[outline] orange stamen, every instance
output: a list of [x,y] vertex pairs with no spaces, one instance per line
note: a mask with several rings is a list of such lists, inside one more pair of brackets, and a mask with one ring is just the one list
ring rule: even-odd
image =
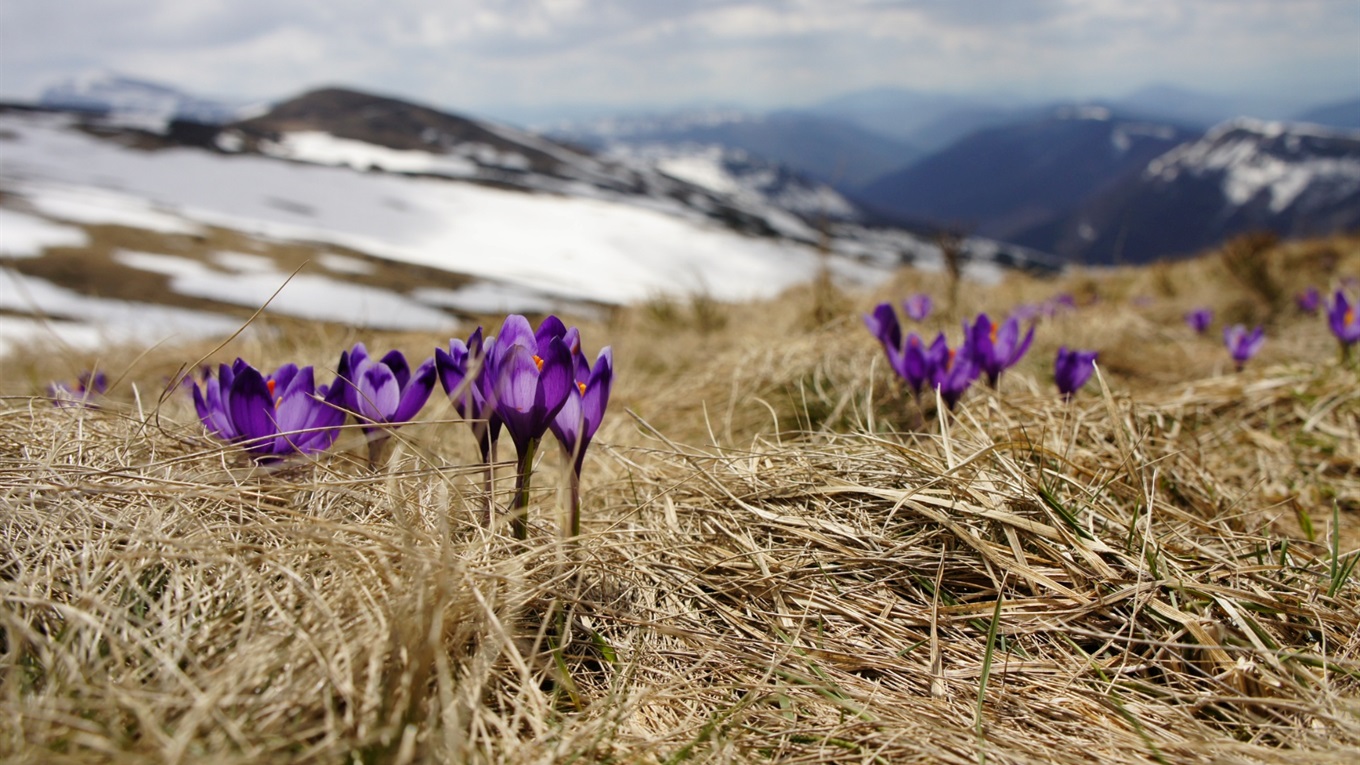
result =
[[541,372],[544,362],[542,358],[538,355],[534,355],[533,359],[536,365],[537,369]]
[[577,382],[580,392],[583,396],[585,393],[587,388],[586,383],[582,382]]
[[276,381],[272,379],[266,381],[267,389],[270,396],[273,397],[275,391],[276,385]]

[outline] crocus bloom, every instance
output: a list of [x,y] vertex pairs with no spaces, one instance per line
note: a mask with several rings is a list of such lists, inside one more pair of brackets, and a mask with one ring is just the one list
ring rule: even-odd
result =
[[1307,314],[1315,314],[1319,308],[1321,300],[1319,292],[1316,287],[1309,287],[1303,292],[1296,295],[1295,298],[1296,304],[1300,311]]
[[372,359],[363,343],[358,343],[350,350],[342,353],[338,366],[337,385],[344,388],[344,407],[354,415],[367,434],[379,428],[393,427],[412,419],[425,404],[434,386],[436,374],[435,360],[431,358],[423,362],[413,373],[401,351],[392,350],[379,360]]
[[231,365],[221,365],[216,378],[206,378],[202,391],[196,382],[192,387],[197,415],[211,433],[224,440],[242,445],[260,462],[274,461],[291,454],[310,454],[322,452],[333,444],[346,415],[343,408],[343,385],[316,388],[312,367],[299,368],[294,364],[287,364],[267,376],[239,358]]
[[964,324],[965,338],[964,347],[970,350],[970,354],[980,373],[985,372],[992,387],[996,387],[1002,372],[1019,361],[1027,351],[1033,339],[1034,329],[1033,324],[1022,340],[1020,336],[1019,321],[1013,316],[1000,325],[993,325],[986,313],[979,316],[971,328]]
[[92,407],[91,400],[105,393],[107,389],[107,378],[104,372],[87,372],[80,373],[74,386],[69,385],[65,382],[52,382],[47,387],[47,393],[54,406],[62,407],[83,405],[88,407]]
[[570,509],[566,532],[569,537],[580,536],[580,478],[586,451],[603,418],[612,387],[612,348],[606,347],[600,353],[592,370],[580,349],[579,336],[574,329],[569,331],[568,340],[573,357],[574,379],[565,402],[550,426],[566,454],[572,462]]
[[946,405],[952,411],[962,396],[980,374],[981,370],[977,363],[975,355],[966,341],[957,351],[951,350],[937,340],[944,347],[945,355],[934,366],[932,381]]
[[1246,362],[1254,356],[1260,349],[1264,341],[1264,329],[1260,326],[1249,332],[1244,325],[1232,325],[1224,329],[1223,339],[1239,371],[1243,368]]
[[1059,348],[1055,362],[1055,381],[1065,400],[1069,400],[1088,380],[1094,372],[1094,363],[1097,357],[1097,352],[1093,351],[1070,350],[1064,346]]
[[906,382],[919,402],[919,396],[926,383],[932,380],[934,369],[947,358],[949,352],[942,333],[938,335],[934,343],[927,349],[922,339],[915,333],[910,333],[906,339],[901,356],[895,370]]
[[610,395],[612,384],[612,349],[608,347],[602,349],[593,368],[588,365],[578,346],[574,358],[574,379],[562,408],[550,424],[550,428],[562,445],[565,452],[573,457],[573,468],[578,476],[581,472],[585,453],[602,420]]
[[1360,318],[1357,314],[1356,307],[1351,304],[1343,290],[1338,289],[1329,303],[1327,311],[1328,321],[1330,329],[1341,345],[1343,360],[1349,357],[1350,347],[1360,340]]
[[933,307],[933,302],[931,296],[921,293],[909,296],[903,303],[903,308],[907,316],[913,320],[918,322],[923,321],[929,316]]
[[495,377],[494,405],[519,454],[523,455],[529,442],[541,439],[564,404],[573,384],[574,364],[570,351],[564,339],[567,330],[554,315],[545,319],[538,333],[534,333],[526,317],[511,314],[505,321],[497,337],[491,356],[491,370]]
[[479,442],[479,446],[484,463],[492,461],[492,447],[498,438],[503,423],[491,403],[494,399],[494,378],[487,370],[488,361],[484,354],[483,331],[479,325],[466,342],[455,338],[450,340],[448,351],[436,349],[435,356],[436,369],[441,385],[460,415],[471,424]]
[[1197,333],[1203,334],[1212,323],[1213,313],[1210,309],[1204,308],[1200,308],[1188,312],[1184,317],[1187,324]]
[[519,539],[527,538],[527,525],[525,517],[533,458],[539,442],[563,407],[574,384],[574,362],[566,339],[567,329],[555,316],[548,316],[535,333],[524,316],[512,315],[507,317],[488,355],[488,370],[494,381],[493,404],[505,428],[515,445],[518,459],[517,485],[511,509],[511,523],[514,536]]
[[895,312],[891,304],[886,302],[877,305],[872,313],[862,316],[866,326],[884,348],[892,365],[896,368],[898,360],[903,348],[903,338],[901,328]]

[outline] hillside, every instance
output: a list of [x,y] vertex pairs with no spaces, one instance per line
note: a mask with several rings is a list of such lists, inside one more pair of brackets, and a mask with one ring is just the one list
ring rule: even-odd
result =
[[1057,218],[1124,174],[1140,170],[1149,161],[1194,135],[1178,126],[1119,116],[1104,107],[1071,107],[1054,111],[1036,120],[987,128],[976,132],[902,170],[880,177],[859,190],[858,197],[868,206],[903,219],[944,223],[980,235],[1004,239]]
[[1315,236],[1360,228],[1360,133],[1332,131],[1310,125],[1242,120],[1221,124],[1197,141],[1187,143],[1149,162],[1146,167],[1107,187],[1064,217],[1013,236],[1014,240],[1073,260],[1091,263],[1144,262],[1163,257],[1183,256],[1217,245],[1240,233],[1267,230],[1286,237]]
[[[1348,763],[1360,756],[1360,580],[1360,380],[1317,315],[1277,312],[1260,355],[1236,373],[1216,337],[1194,335],[1180,315],[1206,305],[1224,322],[1264,320],[1269,308],[1216,256],[1152,268],[1072,273],[1053,281],[1019,277],[962,291],[952,306],[945,277],[908,270],[870,292],[815,284],[749,303],[656,299],[597,318],[570,315],[590,353],[611,344],[615,363],[613,396],[582,473],[583,535],[563,542],[564,457],[545,439],[532,485],[528,539],[480,523],[486,502],[509,503],[513,449],[504,439],[494,496],[487,496],[473,433],[438,392],[374,471],[357,427],[318,458],[262,467],[207,434],[174,377],[205,362],[308,363],[329,382],[338,352],[361,339],[378,354],[394,346],[421,360],[449,337],[438,332],[376,333],[299,322],[230,341],[82,353],[39,348],[8,360],[0,400],[0,511],[4,512],[0,623],[4,754],[21,762],[199,761],[228,763],[493,761],[762,762],[1142,763],[1165,762]],[[957,320],[985,309],[995,316],[1069,294],[1071,306],[1040,320],[1031,351],[1000,383],[970,391],[951,418],[912,408],[860,317],[875,304],[921,290],[946,303],[919,330],[958,333]],[[1360,239],[1283,244],[1266,252],[1255,283],[1283,292],[1351,283],[1360,273]],[[1064,405],[1048,375],[1058,345],[1098,349],[1100,376]],[[108,374],[109,388],[87,407],[49,405],[43,386],[95,368]]]

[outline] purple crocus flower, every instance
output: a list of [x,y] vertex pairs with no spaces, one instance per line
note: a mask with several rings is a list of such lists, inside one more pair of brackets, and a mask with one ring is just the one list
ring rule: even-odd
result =
[[922,293],[910,295],[903,303],[903,308],[907,316],[913,320],[919,322],[924,321],[931,313],[933,306],[933,300],[929,295]]
[[493,377],[493,405],[516,447],[518,462],[517,486],[511,510],[512,531],[517,539],[527,538],[527,525],[524,513],[528,503],[529,481],[534,454],[541,439],[564,406],[574,384],[575,364],[567,342],[568,330],[556,316],[548,316],[535,333],[525,316],[513,315],[507,317],[488,355],[488,371]]
[[1055,382],[1065,401],[1070,401],[1073,396],[1088,380],[1094,372],[1094,363],[1097,357],[1097,352],[1093,351],[1070,350],[1064,346],[1059,348],[1055,362]]
[[585,454],[601,422],[608,403],[612,386],[613,367],[612,350],[609,346],[602,349],[592,370],[580,349],[579,335],[573,327],[567,337],[573,359],[574,379],[565,402],[550,426],[568,458],[572,460],[571,489],[571,503],[567,527],[568,537],[580,536],[580,480]]
[[946,405],[952,411],[962,396],[981,373],[981,369],[977,362],[977,357],[966,341],[957,351],[951,350],[938,339],[935,344],[944,348],[945,353],[934,365],[932,381]]
[[549,426],[562,445],[565,452],[573,458],[573,470],[578,476],[581,472],[585,453],[602,420],[611,393],[613,368],[611,347],[602,348],[592,369],[586,361],[578,349],[574,355],[574,379],[563,406]]
[[343,405],[344,385],[316,388],[312,366],[301,368],[288,363],[267,376],[239,358],[231,365],[220,365],[217,377],[205,379],[202,390],[195,382],[193,389],[195,408],[200,419],[211,433],[221,439],[244,446],[258,462],[271,462],[292,454],[312,454],[327,450],[334,442],[346,415]]
[[895,369],[912,390],[914,396],[919,404],[919,397],[926,383],[932,380],[934,369],[948,356],[948,350],[943,333],[939,334],[933,344],[928,348],[924,345],[924,341],[914,332],[907,336],[899,362]]
[[483,462],[488,463],[493,460],[493,448],[502,428],[502,422],[494,407],[494,376],[487,371],[488,361],[484,351],[483,330],[479,325],[465,342],[456,338],[450,340],[448,351],[436,349],[435,356],[436,369],[441,385],[461,417],[470,423],[477,437]]
[[965,347],[970,351],[970,355],[979,372],[985,372],[992,388],[997,387],[1001,374],[1020,360],[1028,350],[1033,340],[1034,330],[1033,324],[1022,340],[1020,336],[1019,321],[1013,316],[1000,325],[993,325],[986,313],[979,316],[971,328],[965,323]]
[[877,305],[872,312],[862,316],[866,326],[884,348],[891,364],[896,368],[903,346],[903,337],[900,324],[891,303],[884,302]]
[[1264,342],[1264,328],[1258,325],[1254,330],[1248,331],[1244,325],[1237,324],[1226,327],[1223,334],[1224,341],[1239,371],[1244,367],[1245,363],[1259,351]]
[[393,429],[412,419],[426,403],[434,386],[436,371],[434,358],[427,359],[413,373],[404,355],[394,349],[378,360],[372,359],[363,343],[357,343],[351,350],[342,352],[339,362],[336,386],[343,388],[344,407],[355,417],[368,440],[369,466],[377,466],[383,459],[384,450]]
[[50,383],[47,387],[47,393],[53,405],[58,407],[81,406],[94,408],[93,399],[107,392],[107,375],[103,372],[94,372],[86,371],[79,375],[74,385],[61,381]]
[[1316,313],[1320,306],[1321,302],[1321,297],[1317,287],[1310,287],[1295,296],[1296,305],[1301,312],[1311,315]]
[[1184,317],[1186,322],[1196,333],[1203,334],[1208,328],[1212,322],[1213,316],[1213,312],[1207,308],[1200,308],[1188,312]]
[[426,403],[435,383],[436,373],[435,359],[431,358],[423,362],[413,373],[405,357],[400,351],[392,350],[379,360],[372,359],[363,343],[358,343],[350,350],[342,353],[338,366],[337,385],[344,387],[344,406],[361,424],[366,434],[381,429],[395,427],[412,419]]
[[565,402],[573,383],[574,363],[565,339],[566,327],[554,316],[548,316],[535,334],[525,316],[511,315],[504,322],[491,354],[490,368],[495,377],[494,405],[519,454],[524,454],[530,442],[540,440]]
[[1360,318],[1357,314],[1356,307],[1351,304],[1343,290],[1337,289],[1327,308],[1327,316],[1330,329],[1340,344],[1343,361],[1349,358],[1351,346],[1360,341]]

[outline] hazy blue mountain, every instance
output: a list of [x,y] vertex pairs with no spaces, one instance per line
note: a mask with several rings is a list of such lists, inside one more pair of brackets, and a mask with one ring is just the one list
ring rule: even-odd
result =
[[619,117],[553,126],[548,132],[553,138],[601,148],[617,144],[639,145],[710,145],[741,151],[768,161],[784,164],[800,173],[839,188],[851,188],[920,157],[922,152],[908,144],[867,131],[848,121],[794,111],[784,111],[761,115],[729,110],[712,110],[672,114]]
[[854,92],[827,100],[801,110],[809,113],[850,121],[865,129],[909,143],[926,152],[935,151],[978,129],[1010,120],[1027,105],[1016,102],[1003,102],[943,93],[894,88],[881,88]]
[[1041,117],[981,130],[902,170],[887,175],[859,189],[856,197],[869,208],[906,220],[944,223],[982,235],[1004,239],[1057,219],[1117,178],[1143,168],[1151,159],[1196,136],[1198,132],[1176,125],[1127,117],[1100,105],[1053,108]]
[[1353,99],[1321,105],[1305,110],[1297,115],[1297,121],[1344,129],[1360,130],[1360,96]]

